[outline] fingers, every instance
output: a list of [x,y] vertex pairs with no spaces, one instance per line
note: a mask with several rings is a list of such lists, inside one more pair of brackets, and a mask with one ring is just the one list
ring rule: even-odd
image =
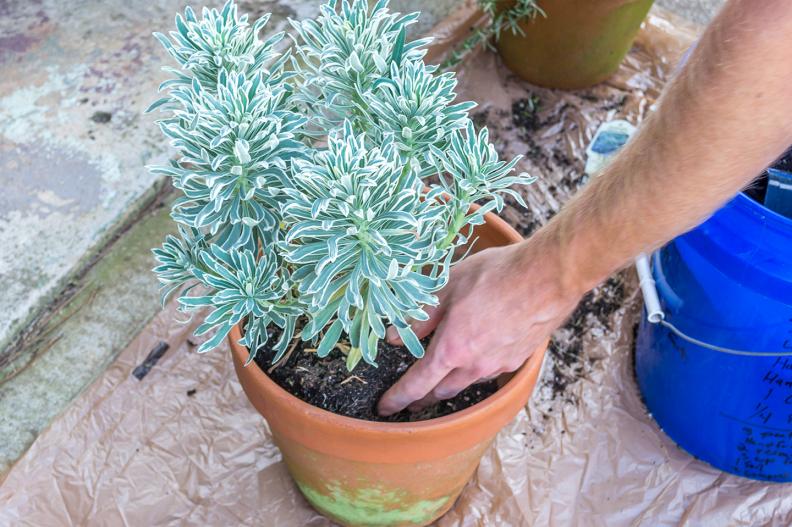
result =
[[441,400],[450,399],[454,397],[469,386],[482,380],[477,373],[469,369],[457,368],[452,371],[428,394],[420,400],[413,403],[409,406],[410,411],[419,411],[436,403]]
[[466,388],[480,380],[479,376],[474,372],[468,369],[459,368],[453,371],[444,378],[434,389],[431,393],[439,400],[449,399],[454,397]]
[[[443,318],[445,311],[445,299],[449,291],[449,287],[447,286],[437,293],[438,301],[438,305],[434,306],[425,306],[424,310],[428,314],[428,319],[424,321],[418,321],[414,320],[410,321],[410,325],[413,331],[420,340],[433,332]],[[386,334],[386,338],[389,343],[393,345],[404,345],[395,327],[388,327]]]
[[435,386],[443,380],[450,370],[442,361],[436,360],[430,354],[425,358],[418,361],[383,395],[378,404],[378,414],[387,416],[400,411],[412,403],[420,400],[430,393]]
[[[437,306],[428,306],[424,309],[430,318],[425,321],[419,321],[411,320],[410,324],[414,332],[419,339],[422,339],[434,331],[443,317],[444,310],[442,304]],[[392,326],[387,328],[386,337],[387,341],[393,345],[404,345],[395,327]]]
[[422,399],[411,404],[407,407],[409,411],[413,413],[418,412],[426,408],[435,404],[439,401],[431,392]]

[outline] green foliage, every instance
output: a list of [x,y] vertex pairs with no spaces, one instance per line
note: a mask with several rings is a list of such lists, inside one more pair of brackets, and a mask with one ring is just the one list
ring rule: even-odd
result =
[[365,97],[380,79],[387,78],[392,66],[400,68],[405,61],[420,61],[426,51],[421,48],[428,40],[406,41],[406,28],[417,20],[419,12],[403,16],[389,11],[387,0],[379,0],[371,9],[366,1],[331,0],[320,8],[320,14],[316,20],[290,21],[296,33],[295,51],[301,62],[296,69],[302,80],[296,98],[305,105],[319,129],[325,132],[331,128],[342,124],[345,119],[352,119],[354,127],[365,127],[368,113],[360,108],[366,106]]
[[[194,79],[207,89],[213,91],[221,72],[254,74],[261,72],[274,77],[272,84],[277,84],[286,56],[275,62],[279,55],[273,48],[283,39],[284,33],[278,33],[263,42],[258,39],[258,34],[268,21],[270,16],[266,15],[249,27],[247,14],[238,18],[236,5],[229,1],[220,12],[203,8],[201,21],[197,19],[191,7],[186,7],[184,17],[177,15],[175,22],[177,30],[170,32],[172,41],[160,33],[153,34],[183,69],[163,68],[176,76],[160,85],[160,90],[181,85],[190,86]],[[169,99],[164,98],[154,104],[161,104]]]
[[181,108],[172,112],[173,116],[159,122],[163,133],[183,155],[177,164],[153,170],[173,176],[173,185],[185,193],[174,208],[173,216],[176,221],[197,228],[207,228],[225,247],[244,246],[254,249],[256,241],[270,240],[280,221],[277,192],[272,193],[288,181],[289,164],[292,157],[304,155],[305,145],[294,136],[306,120],[289,109],[288,93],[283,86],[261,87],[265,83],[262,72],[256,72],[251,80],[244,74],[227,74],[223,69],[216,83],[216,94],[210,93],[195,79],[189,89],[181,86],[170,91],[182,104]]
[[[465,226],[482,223],[484,212],[503,207],[503,193],[521,199],[509,186],[532,181],[525,175],[511,175],[517,160],[501,162],[484,129],[477,133],[467,114],[474,103],[454,103],[456,82],[452,73],[440,74],[422,62],[424,40],[407,41],[406,28],[419,16],[390,13],[384,0],[370,8],[365,0],[330,1],[322,7],[318,19],[292,23],[295,30],[294,56],[274,50],[283,34],[259,41],[267,16],[250,26],[231,1],[221,11],[204,9],[200,21],[189,7],[176,21],[177,31],[158,38],[181,67],[160,88],[166,95],[151,106],[167,113],[158,125],[181,156],[168,166],[152,167],[153,172],[168,175],[183,194],[173,206],[172,216],[179,225],[179,236],[169,236],[162,247],[154,250],[164,298],[177,291],[182,310],[213,309],[196,333],[216,332],[198,351],[214,349],[236,324],[244,323],[243,343],[253,358],[277,326],[276,360],[285,353],[303,317],[300,338],[316,343],[319,356],[327,356],[345,334],[351,348],[346,361],[351,370],[361,359],[375,365],[377,348],[388,324],[394,325],[413,354],[420,357],[424,350],[407,322],[426,319],[425,307],[437,304],[436,292],[446,284],[456,246],[467,243]],[[438,176],[441,183],[426,190],[428,176]],[[484,204],[476,213],[468,213],[474,201]]]
[[[412,352],[420,357],[423,351],[407,322],[408,318],[427,319],[422,306],[436,304],[434,292],[444,285],[447,274],[441,264],[449,253],[437,242],[445,236],[444,207],[436,200],[425,200],[422,196],[422,182],[412,170],[405,173],[392,136],[387,136],[380,147],[368,147],[363,134],[356,135],[348,121],[343,129],[331,135],[327,149],[316,152],[312,161],[296,161],[295,189],[287,192],[291,198],[283,211],[290,228],[283,245],[286,260],[295,266],[294,277],[299,283],[299,294],[308,304],[313,317],[303,331],[303,338],[312,339],[334,317],[348,335],[352,348],[359,349],[363,359],[373,364],[376,356],[376,343],[385,336],[384,318],[399,328]],[[424,265],[433,269],[425,275],[419,272]],[[319,353],[330,351],[327,344]]]
[[402,162],[423,175],[430,175],[432,167],[427,164],[429,151],[433,148],[444,150],[448,144],[451,132],[464,128],[469,120],[467,114],[476,104],[471,102],[452,104],[456,97],[456,80],[452,74],[435,75],[435,67],[425,65],[421,60],[405,61],[401,68],[391,65],[390,77],[379,80],[375,89],[366,96],[366,105],[359,107],[366,117],[367,128],[377,142],[382,142],[387,137],[393,137]]
[[505,0],[478,0],[478,5],[488,16],[489,22],[486,26],[474,28],[469,36],[455,49],[441,66],[443,70],[452,68],[459,64],[469,52],[479,46],[483,46],[492,50],[492,40],[498,41],[504,28],[516,35],[525,34],[520,26],[521,22],[540,16],[546,16],[535,0],[515,0],[508,9],[498,9],[498,5],[505,3]]

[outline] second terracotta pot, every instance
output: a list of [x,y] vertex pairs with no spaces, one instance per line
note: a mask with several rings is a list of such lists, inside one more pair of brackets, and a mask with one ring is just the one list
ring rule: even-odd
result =
[[[538,4],[546,14],[519,24],[525,35],[515,35],[509,30],[502,30],[497,46],[504,64],[521,77],[534,84],[553,88],[570,89],[584,88],[604,81],[614,73],[629,50],[644,18],[653,4],[653,0],[540,0]],[[513,5],[515,0],[502,0],[499,7],[505,9]]]
[[[304,402],[278,386],[254,363],[244,366],[249,351],[237,343],[241,336],[240,328],[236,326],[229,336],[235,368],[244,390],[253,405],[267,420],[274,439],[295,482],[310,504],[328,518],[348,526],[424,526],[441,516],[452,506],[478,465],[482,456],[500,429],[513,419],[529,400],[541,368],[545,347],[537,350],[519,371],[501,378],[502,386],[495,394],[470,408],[444,417],[412,423],[393,423],[373,422],[337,415]],[[494,214],[486,214],[486,223],[475,228],[476,251],[517,242],[522,239],[515,230]]]

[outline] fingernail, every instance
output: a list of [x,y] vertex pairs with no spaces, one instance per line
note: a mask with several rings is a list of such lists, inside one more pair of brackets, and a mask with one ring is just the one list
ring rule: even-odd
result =
[[437,388],[434,392],[434,396],[438,399],[441,400],[450,399],[456,396],[459,392],[457,391],[449,391],[437,390]]

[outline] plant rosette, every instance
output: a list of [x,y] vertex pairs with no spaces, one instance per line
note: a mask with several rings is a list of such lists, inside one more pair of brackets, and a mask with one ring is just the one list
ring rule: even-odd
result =
[[495,435],[527,402],[540,368],[544,350],[540,350],[489,398],[457,413],[421,422],[379,423],[336,415],[304,402],[276,384],[252,361],[261,350],[270,350],[276,363],[301,340],[322,360],[341,355],[350,373],[362,363],[375,368],[387,325],[395,327],[410,354],[420,359],[425,350],[408,322],[427,319],[426,307],[436,305],[452,266],[468,253],[519,241],[520,235],[490,211],[501,211],[506,195],[525,207],[521,195],[510,187],[532,182],[526,174],[512,175],[517,159],[501,162],[485,128],[477,131],[467,114],[475,103],[455,102],[456,79],[422,62],[428,40],[407,40],[406,29],[419,15],[392,13],[384,0],[370,6],[366,0],[329,1],[315,20],[291,21],[295,34],[289,47],[282,32],[260,40],[268,15],[251,24],[230,1],[220,10],[203,9],[200,19],[190,7],[176,17],[176,31],[155,35],[179,65],[159,89],[165,94],[150,107],[166,114],[157,124],[180,155],[168,165],[150,169],[168,177],[182,194],[171,210],[180,232],[154,251],[164,300],[175,294],[183,311],[211,310],[195,334],[208,336],[197,351],[208,352],[230,339],[236,369],[247,396],[269,423],[291,473],[306,498],[325,515],[347,525],[424,525],[445,512],[453,503]]

